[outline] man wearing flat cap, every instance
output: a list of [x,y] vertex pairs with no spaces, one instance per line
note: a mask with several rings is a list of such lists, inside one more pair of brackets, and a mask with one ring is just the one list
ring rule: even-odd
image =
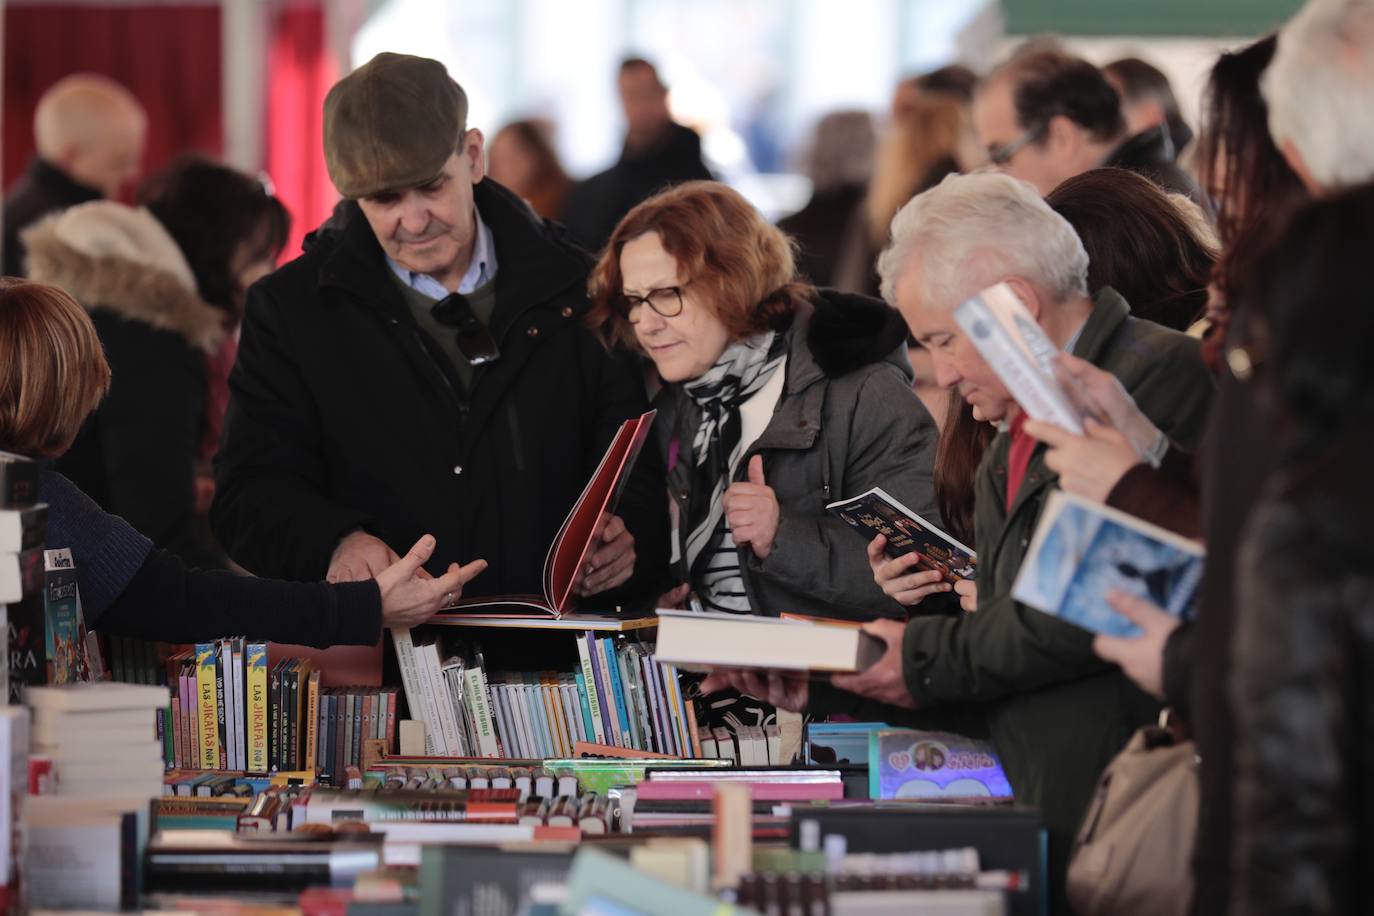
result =
[[[437,61],[384,52],[333,86],[324,106],[324,148],[329,175],[346,202],[330,223],[307,239],[305,253],[250,288],[217,472],[212,524],[233,559],[257,575],[342,581],[372,578],[425,532],[438,539],[428,570],[437,573],[454,561],[487,560],[490,567],[465,590],[465,596],[542,592],[542,567],[549,546],[621,422],[648,409],[641,374],[627,357],[607,353],[583,326],[589,258],[512,193],[484,176],[483,135],[466,125],[467,97]],[[584,569],[577,590],[597,607],[656,596],[667,565],[668,528],[662,464],[646,449]]]

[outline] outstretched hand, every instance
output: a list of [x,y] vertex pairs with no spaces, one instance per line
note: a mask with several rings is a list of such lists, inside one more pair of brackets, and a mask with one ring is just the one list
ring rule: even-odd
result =
[[425,622],[439,609],[453,605],[461,596],[463,587],[487,567],[486,560],[477,560],[462,566],[453,563],[441,577],[433,578],[420,576],[423,564],[428,561],[436,545],[433,535],[426,535],[420,538],[407,554],[375,576],[381,593],[383,626],[391,628],[409,628]]

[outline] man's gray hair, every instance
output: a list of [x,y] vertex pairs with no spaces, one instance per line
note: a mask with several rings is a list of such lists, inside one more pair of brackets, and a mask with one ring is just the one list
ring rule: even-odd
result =
[[1269,129],[1276,146],[1290,141],[1300,154],[1312,178],[1326,189],[1366,183],[1374,178],[1374,0],[1310,0],[1280,31],[1275,56],[1261,79],[1261,88],[1269,110]]
[[905,204],[891,222],[891,241],[878,260],[882,296],[894,306],[896,284],[914,257],[920,259],[921,301],[953,305],[1007,276],[1017,276],[1031,283],[1040,293],[1059,303],[1087,294],[1088,255],[1071,224],[1048,206],[1032,186],[1002,173],[986,172],[951,176]]

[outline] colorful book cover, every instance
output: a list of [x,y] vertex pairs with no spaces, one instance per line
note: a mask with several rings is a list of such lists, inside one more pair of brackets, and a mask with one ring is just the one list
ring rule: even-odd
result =
[[883,729],[869,732],[869,765],[870,797],[874,800],[905,799],[979,799],[1006,800],[1012,797],[1012,789],[991,743],[950,733],[900,729]]
[[590,724],[598,743],[607,743],[602,716],[602,711],[595,687],[596,682],[593,661],[589,649],[590,641],[595,637],[589,632],[576,639],[581,667],[579,685],[591,720]]
[[196,679],[198,719],[200,726],[200,768],[213,770],[219,766],[220,752],[217,712],[215,659],[217,646],[213,643],[197,643],[196,648]]
[[8,649],[5,657],[8,662],[8,705],[23,705],[23,690],[28,686],[41,686],[46,683],[47,674],[46,649],[46,624],[44,588],[44,551],[31,550],[10,558],[14,563],[21,596],[8,604],[6,626]]
[[599,686],[603,695],[603,707],[606,711],[610,722],[610,733],[614,739],[611,743],[620,747],[625,747],[629,737],[622,726],[623,718],[623,711],[617,697],[616,684],[619,678],[613,678],[609,657],[613,655],[613,651],[608,652],[608,639],[596,639],[595,644],[595,653],[593,657],[598,669]]
[[[599,741],[598,731],[594,726],[593,718],[589,701],[585,670],[579,670],[573,673],[577,692],[577,697],[583,722],[583,730],[589,737],[589,741]],[[590,666],[584,662],[584,669]],[[579,644],[583,642],[578,639]]]
[[66,684],[88,679],[87,667],[84,662],[84,626],[82,622],[75,566],[70,549],[44,550],[44,571],[45,653],[48,684]]
[[1047,503],[1011,592],[1015,600],[1095,633],[1125,637],[1139,636],[1139,627],[1117,613],[1105,599],[1111,590],[1145,598],[1178,618],[1191,619],[1195,611],[1203,573],[1205,552],[1199,544],[1118,511],[1055,489]]
[[246,647],[247,721],[248,772],[267,773],[270,769],[268,753],[268,672],[266,643],[248,643]]
[[826,505],[827,511],[844,522],[868,541],[882,534],[887,540],[885,552],[889,557],[895,558],[915,552],[922,557],[916,568],[941,572],[948,581],[971,580],[976,578],[976,555],[973,550],[951,537],[937,526],[906,507],[878,486],[858,496]]

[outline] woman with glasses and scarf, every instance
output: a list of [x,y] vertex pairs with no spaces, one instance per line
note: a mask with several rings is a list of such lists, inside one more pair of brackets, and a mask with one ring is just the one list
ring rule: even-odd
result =
[[[793,243],[732,189],[715,182],[690,182],[661,193],[634,208],[617,226],[591,278],[592,322],[605,339],[648,355],[662,382],[655,428],[665,455],[674,525],[673,556],[676,586],[664,605],[683,603],[708,611],[768,615],[786,612],[857,619],[904,615],[904,609],[882,593],[873,581],[862,540],[825,507],[878,486],[915,511],[937,522],[931,479],[937,426],[912,391],[904,325],[897,313],[878,300],[814,288],[797,280]],[[945,588],[934,573],[916,573],[933,591]]]

